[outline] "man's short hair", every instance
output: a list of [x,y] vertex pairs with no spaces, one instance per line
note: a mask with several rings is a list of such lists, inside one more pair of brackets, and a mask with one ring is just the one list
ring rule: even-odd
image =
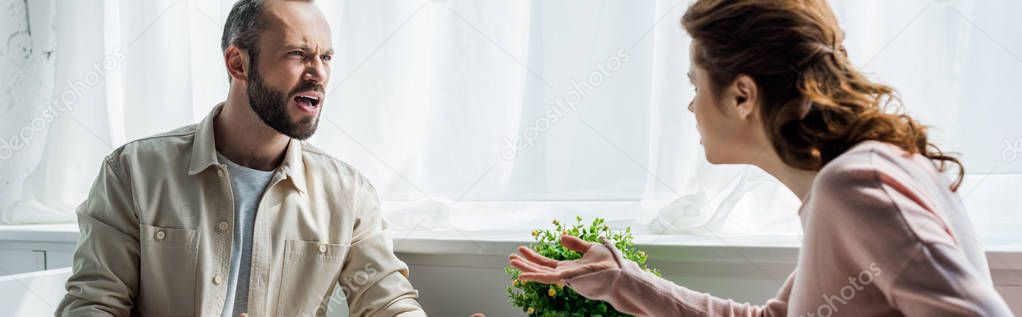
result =
[[222,51],[225,52],[230,45],[234,44],[247,51],[250,57],[250,61],[254,66],[258,53],[258,37],[263,28],[262,17],[264,0],[240,0],[235,3],[230,11],[225,23],[221,43]]

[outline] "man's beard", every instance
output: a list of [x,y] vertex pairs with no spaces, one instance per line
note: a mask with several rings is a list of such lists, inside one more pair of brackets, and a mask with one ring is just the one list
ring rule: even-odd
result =
[[[303,81],[287,95],[275,89],[265,86],[261,77],[253,66],[249,78],[249,83],[247,91],[251,108],[262,120],[266,124],[280,133],[299,140],[304,140],[312,136],[317,129],[320,113],[314,117],[304,118],[296,123],[286,110],[290,101],[286,98],[296,93],[313,90],[323,92],[323,87],[319,84]],[[323,104],[321,100],[318,106],[322,112]]]

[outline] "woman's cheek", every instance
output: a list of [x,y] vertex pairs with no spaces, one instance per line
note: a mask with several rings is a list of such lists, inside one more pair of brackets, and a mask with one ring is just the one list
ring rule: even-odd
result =
[[697,101],[694,105],[694,113],[695,117],[697,126],[697,130],[702,134],[704,133],[707,126],[706,118],[703,107]]

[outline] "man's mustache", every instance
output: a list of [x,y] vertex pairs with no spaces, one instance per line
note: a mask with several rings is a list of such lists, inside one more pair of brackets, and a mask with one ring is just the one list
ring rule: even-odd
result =
[[311,82],[302,82],[287,95],[294,95],[298,93],[310,91],[314,91],[322,93],[325,93],[325,89],[322,84]]

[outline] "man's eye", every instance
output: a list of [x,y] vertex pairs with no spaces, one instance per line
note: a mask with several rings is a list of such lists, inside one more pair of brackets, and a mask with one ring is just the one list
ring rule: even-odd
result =
[[327,61],[331,61],[332,59],[332,55],[323,55],[321,58],[322,60]]
[[304,56],[304,52],[300,51],[292,51],[287,54],[294,56],[300,56],[298,57]]

